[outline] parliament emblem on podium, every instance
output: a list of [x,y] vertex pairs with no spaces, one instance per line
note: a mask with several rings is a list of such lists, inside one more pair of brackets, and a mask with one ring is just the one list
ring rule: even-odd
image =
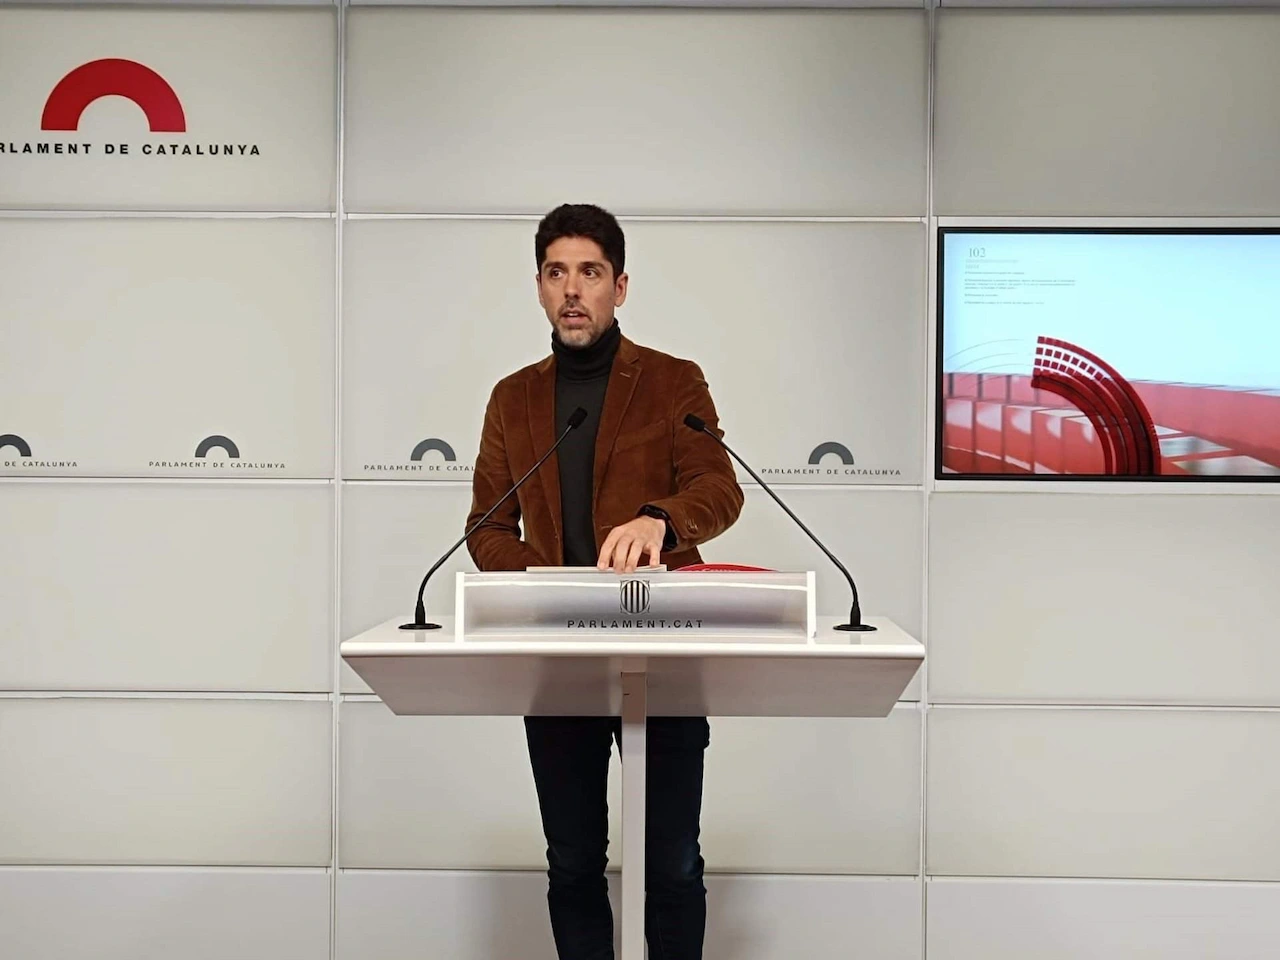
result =
[[647,580],[630,579],[620,582],[620,607],[623,612],[634,615],[646,612],[650,605],[650,584]]

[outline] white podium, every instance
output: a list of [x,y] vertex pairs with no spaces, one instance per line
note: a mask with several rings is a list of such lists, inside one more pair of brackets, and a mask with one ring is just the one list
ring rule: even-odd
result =
[[644,960],[645,739],[647,716],[693,716],[886,717],[924,660],[924,646],[886,618],[866,618],[874,632],[845,632],[834,629],[840,618],[816,616],[813,572],[687,572],[643,571],[628,575],[585,569],[570,572],[458,573],[454,616],[434,618],[441,630],[401,630],[412,617],[393,618],[341,643],[340,654],[396,715],[589,715],[622,717],[622,825],[621,960]]

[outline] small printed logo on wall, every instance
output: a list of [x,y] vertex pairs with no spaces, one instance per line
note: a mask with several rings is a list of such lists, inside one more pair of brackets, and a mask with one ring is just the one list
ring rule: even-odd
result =
[[821,463],[823,458],[829,454],[834,454],[838,456],[841,463],[846,466],[854,466],[854,456],[847,446],[835,441],[827,441],[814,448],[808,459],[809,465],[817,465]]
[[416,445],[410,457],[411,461],[421,461],[427,452],[438,451],[446,462],[455,462],[457,458],[452,446],[445,441],[438,438],[428,438]]
[[66,73],[51,90],[41,112],[40,130],[55,133],[78,132],[84,111],[97,100],[110,96],[124,97],[142,110],[151,134],[176,134],[184,136],[170,139],[87,141],[64,139],[12,139],[11,134],[0,140],[0,155],[51,156],[85,156],[195,158],[243,158],[261,156],[261,149],[257,143],[190,141],[186,112],[178,95],[168,81],[151,67],[134,60],[119,58],[102,58],[83,63]]
[[365,473],[441,474],[470,475],[475,471],[472,465],[457,463],[457,456],[452,445],[445,440],[435,437],[422,440],[416,444],[409,456],[408,461],[403,462],[365,463],[362,468]]
[[[78,462],[74,460],[44,460],[35,458],[30,444],[20,435],[10,433],[0,435],[0,467],[10,469],[78,468]],[[17,459],[13,455],[14,450],[17,454]]]
[[762,477],[789,477],[823,479],[846,477],[901,477],[901,468],[879,466],[867,467],[858,465],[850,448],[839,441],[829,440],[820,443],[811,451],[804,465],[762,467],[759,471]]
[[650,584],[647,580],[629,579],[621,581],[619,586],[620,594],[620,608],[622,612],[633,615],[648,612],[651,600],[650,591]]
[[[257,461],[249,461],[242,458],[238,445],[229,436],[218,434],[205,437],[196,445],[193,459],[166,460],[162,459],[148,460],[148,466],[152,468],[165,469],[203,469],[212,472],[231,473],[249,471],[276,470],[285,470],[287,465],[283,462]],[[222,456],[210,456],[214,450],[222,450]]]
[[30,446],[22,437],[15,434],[0,435],[0,449],[11,446],[17,450],[19,455],[24,458],[30,458],[33,454]]
[[240,459],[239,447],[229,438],[221,435],[214,435],[205,438],[198,444],[195,453],[196,458],[206,458],[210,450],[216,447],[221,447],[230,459]]

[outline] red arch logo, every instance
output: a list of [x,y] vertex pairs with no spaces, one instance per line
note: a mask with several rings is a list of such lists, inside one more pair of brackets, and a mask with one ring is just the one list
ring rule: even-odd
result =
[[1094,426],[1102,445],[1105,475],[1154,476],[1161,473],[1159,443],[1150,414],[1135,388],[1111,366],[1097,356],[1073,343],[1041,335],[1037,340],[1031,385],[1063,397],[1082,411]]
[[75,68],[60,80],[48,97],[42,115],[41,130],[76,131],[83,112],[91,103],[104,96],[115,95],[129,98],[145,112],[152,132],[186,132],[186,123],[183,108],[175,92],[165,79],[145,65],[127,59],[108,58],[91,61]]

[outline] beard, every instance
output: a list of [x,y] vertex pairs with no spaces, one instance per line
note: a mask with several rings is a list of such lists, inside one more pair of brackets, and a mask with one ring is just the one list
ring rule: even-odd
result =
[[557,326],[557,334],[561,342],[567,346],[579,349],[590,346],[598,338],[593,328],[583,328],[567,329]]
[[[595,318],[588,315],[590,321],[587,325],[569,326],[560,316],[552,323],[557,336],[562,343],[570,348],[581,349],[591,346],[604,333],[604,328],[595,322]],[[576,304],[575,309],[582,313],[583,308]]]

